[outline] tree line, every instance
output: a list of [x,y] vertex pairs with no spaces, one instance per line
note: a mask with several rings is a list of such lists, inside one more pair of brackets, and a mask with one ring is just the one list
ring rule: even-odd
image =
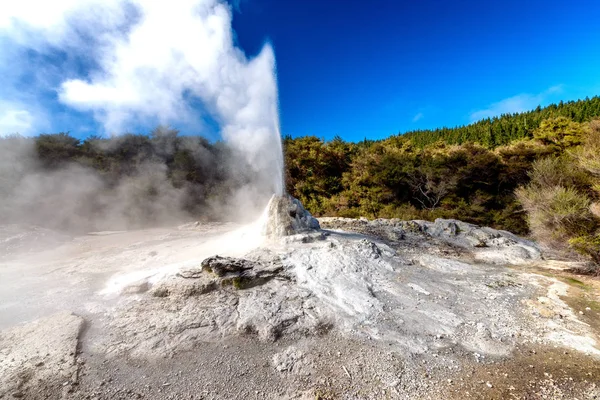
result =
[[516,140],[526,138],[532,139],[534,132],[544,120],[552,118],[565,117],[575,122],[585,122],[600,115],[600,97],[596,96],[577,101],[561,102],[542,108],[538,106],[535,110],[521,113],[505,114],[491,118],[484,119],[466,126],[461,126],[453,128],[440,128],[432,130],[418,130],[408,132],[402,135],[411,139],[414,146],[423,147],[440,141],[447,144],[461,144],[469,142],[475,142],[489,148],[506,145]]
[[[301,201],[310,212],[317,216],[417,219],[454,218],[534,237],[569,250],[577,250],[600,262],[599,216],[600,212],[600,123],[594,119],[600,117],[600,96],[589,99],[561,103],[527,112],[486,119],[467,126],[410,132],[375,141],[348,142],[339,137],[326,141],[313,136],[283,138],[285,157],[286,190]],[[66,133],[40,135],[34,138],[11,136],[0,139],[0,149],[16,148],[28,144],[33,150],[10,165],[3,173],[0,196],[16,185],[22,175],[15,166],[25,159],[32,170],[51,171],[73,164],[95,171],[108,189],[133,176],[138,176],[148,163],[162,166],[162,173],[169,186],[178,190],[178,206],[191,216],[209,215],[208,210],[239,187],[252,182],[251,169],[223,142],[210,142],[201,136],[183,136],[173,129],[158,126],[150,135],[127,134],[111,138],[91,137],[79,140]],[[148,179],[137,185],[137,196],[157,197],[160,187]]]
[[[253,170],[244,157],[222,142],[211,142],[200,136],[183,136],[176,130],[166,127],[158,127],[149,134],[125,134],[109,138],[93,136],[80,140],[67,133],[44,134],[34,137],[11,135],[0,138],[0,223],[31,223],[57,229],[84,231],[99,229],[127,229],[173,223],[179,220],[202,219],[234,220],[237,216],[234,212],[239,206],[228,199],[235,199],[241,188],[251,186],[254,179]],[[252,210],[255,205],[248,202],[247,207]]]

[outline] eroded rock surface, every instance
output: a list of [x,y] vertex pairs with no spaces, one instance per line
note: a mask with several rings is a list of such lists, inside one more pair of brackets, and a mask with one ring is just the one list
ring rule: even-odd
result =
[[[523,337],[551,342],[556,335],[544,335],[529,316],[529,309],[523,306],[524,300],[535,296],[542,284],[530,277],[507,269],[494,258],[492,262],[482,256],[481,250],[496,251],[503,256],[517,249],[528,254],[516,259],[517,264],[541,255],[534,244],[507,233],[453,221],[438,220],[434,223],[416,222],[386,224],[381,222],[374,224],[377,228],[393,234],[399,227],[403,229],[402,239],[388,240],[346,232],[332,232],[320,240],[290,242],[283,239],[281,245],[271,244],[271,249],[258,249],[243,258],[209,257],[196,268],[187,268],[153,288],[151,297],[145,297],[117,313],[114,322],[114,339],[106,345],[115,352],[132,350],[137,354],[174,351],[196,340],[212,340],[239,335],[250,335],[264,341],[277,340],[283,336],[292,337],[317,336],[332,329],[345,334],[385,342],[412,354],[422,354],[436,349],[458,346],[464,350],[488,356],[507,356]],[[132,322],[140,315],[147,315],[149,328],[140,333]],[[593,340],[583,326],[579,333]],[[421,243],[407,251],[406,244]]]
[[[298,399],[303,398],[401,398],[480,398],[594,398],[600,391],[596,377],[600,373],[595,286],[586,281],[577,283],[590,301],[570,298],[574,290],[569,281],[547,276],[535,269],[546,262],[535,244],[507,233],[456,221],[347,220],[322,219],[323,230],[302,228],[285,237],[275,236],[239,256],[231,252],[253,236],[253,229],[241,235],[211,237],[198,254],[194,237],[202,227],[170,233],[144,241],[137,235],[122,252],[132,258],[140,256],[152,267],[131,272],[131,290],[111,291],[110,307],[91,315],[82,350],[86,363],[80,367],[79,386],[64,385],[63,371],[70,371],[74,358],[58,362],[62,369],[55,376],[51,389],[77,399],[188,398],[228,399],[233,398]],[[125,261],[97,245],[107,235],[84,241],[102,263]],[[24,333],[0,334],[1,349],[10,347],[11,354],[18,354]],[[2,370],[14,390],[15,367]],[[66,271],[75,274],[83,261],[80,254]],[[128,236],[120,232],[119,244]],[[177,263],[166,263],[176,257]]]
[[394,242],[404,242],[404,247],[411,246],[419,248],[433,246],[461,249],[456,252],[470,253],[474,258],[483,262],[497,264],[521,264],[541,259],[542,253],[538,245],[531,241],[519,237],[509,232],[475,225],[452,219],[437,219],[433,222],[419,220],[409,221],[394,219],[378,219],[374,220],[342,218],[335,217],[331,218],[320,218],[321,224],[325,229],[346,229],[366,234],[383,237]]
[[78,340],[83,324],[83,319],[70,313],[65,312],[56,314],[0,333],[0,398],[15,398],[38,399],[60,398],[67,395],[78,382],[79,366],[76,359]]

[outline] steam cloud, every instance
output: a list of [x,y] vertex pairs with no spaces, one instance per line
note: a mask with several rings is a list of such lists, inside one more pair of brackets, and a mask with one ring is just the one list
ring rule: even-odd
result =
[[[219,123],[222,136],[242,159],[234,170],[250,166],[253,173],[252,182],[240,183],[240,190],[231,196],[230,203],[259,203],[272,194],[283,192],[283,165],[278,114],[278,97],[274,53],[270,44],[265,44],[259,54],[250,59],[235,45],[231,24],[232,15],[229,5],[219,0],[179,0],[165,1],[143,0],[58,0],[51,2],[31,0],[1,2],[0,7],[0,50],[17,47],[31,49],[41,53],[61,51],[73,58],[91,65],[89,74],[83,78],[67,70],[55,89],[60,102],[76,110],[92,113],[110,135],[124,132],[147,121],[156,121],[165,125],[184,122],[200,124],[201,118],[198,109],[190,104],[201,103],[203,112],[208,114]],[[84,168],[74,167],[42,175],[28,171],[28,167],[2,164],[1,169],[12,168],[5,176],[19,176],[19,183],[0,182],[4,203],[17,207],[47,193],[56,193],[56,203],[66,200],[82,204],[102,190],[102,184]],[[23,99],[0,98],[0,122],[5,121],[4,127],[26,128],[42,117],[32,101],[30,108],[24,107]],[[159,165],[145,165],[137,178],[164,181],[164,172]],[[115,192],[108,202],[126,208],[130,183]],[[165,204],[177,204],[180,195],[174,188],[164,188]],[[53,184],[61,182],[78,182],[76,189]],[[12,157],[17,164],[27,156]],[[6,148],[3,154],[15,150]]]

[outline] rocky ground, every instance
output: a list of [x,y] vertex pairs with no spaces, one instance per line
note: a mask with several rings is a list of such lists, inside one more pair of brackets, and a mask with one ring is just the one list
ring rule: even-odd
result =
[[[536,244],[504,232],[451,220],[436,221],[360,220],[321,218],[321,231],[309,220],[310,230],[281,238],[264,238],[257,227],[191,224],[177,228],[130,232],[106,232],[74,237],[54,234],[36,228],[4,227],[0,250],[0,398],[132,399],[282,399],[494,399],[600,399],[599,280],[566,272],[574,263],[549,260]],[[31,246],[32,236],[41,245]]]

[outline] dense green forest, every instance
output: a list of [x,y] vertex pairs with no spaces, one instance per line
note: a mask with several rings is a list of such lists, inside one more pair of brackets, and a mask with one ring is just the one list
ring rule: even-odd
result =
[[478,143],[489,148],[506,145],[515,140],[533,137],[533,133],[539,126],[542,121],[551,118],[566,117],[575,122],[584,122],[600,115],[600,97],[596,96],[591,99],[587,98],[583,100],[564,102],[553,104],[543,108],[539,107],[532,111],[512,114],[505,114],[497,117],[484,119],[466,126],[451,128],[441,128],[433,130],[421,130],[408,132],[403,135],[410,139],[415,146],[422,147],[441,141],[447,144],[461,144],[469,142]]
[[[338,137],[328,142],[315,137],[283,138],[285,155],[287,190],[317,216],[418,219],[453,218],[533,236],[541,240],[586,254],[600,262],[599,214],[600,182],[600,124],[595,119],[600,117],[600,97],[558,104],[526,112],[487,119],[462,127],[410,132],[377,141],[347,142]],[[32,152],[17,156],[14,150],[6,152],[2,162],[12,168],[10,174],[3,173],[0,197],[18,189],[23,176],[14,165],[26,163],[36,171],[52,171],[74,165],[95,172],[100,178],[102,192],[117,187],[125,180],[138,176],[150,165],[160,165],[159,178],[146,179],[136,185],[136,197],[159,198],[165,186],[176,190],[177,196],[163,196],[162,202],[177,201],[177,206],[192,216],[207,216],[213,214],[215,204],[237,188],[252,181],[251,168],[230,160],[238,158],[223,142],[212,143],[199,136],[180,136],[176,130],[160,127],[148,135],[127,134],[112,138],[90,137],[82,141],[66,133],[46,134],[33,138],[10,136],[0,139],[0,149],[14,149],[30,145]],[[153,214],[152,206],[147,205],[137,214],[124,216],[134,220],[139,213]],[[96,192],[91,191],[85,204],[93,200]],[[5,215],[12,213],[5,200]],[[7,154],[20,158],[11,163]]]

